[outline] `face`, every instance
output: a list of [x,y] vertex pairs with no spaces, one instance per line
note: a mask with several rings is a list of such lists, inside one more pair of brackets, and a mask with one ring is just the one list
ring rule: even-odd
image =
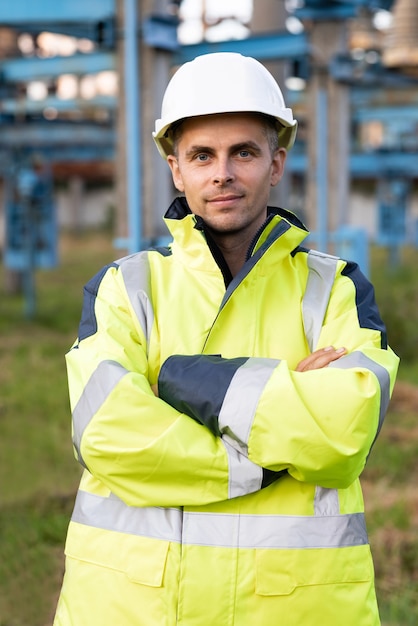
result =
[[193,213],[200,216],[215,235],[253,235],[265,220],[270,188],[278,183],[283,173],[286,152],[282,147],[272,156],[268,140],[266,127],[259,117],[249,114],[236,113],[203,116],[189,119],[183,122],[175,156],[170,154],[168,161],[176,188],[184,194]]

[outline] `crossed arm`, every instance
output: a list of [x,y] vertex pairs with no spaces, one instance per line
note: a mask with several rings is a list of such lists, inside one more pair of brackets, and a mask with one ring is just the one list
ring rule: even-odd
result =
[[[349,485],[361,472],[378,428],[381,394],[378,379],[368,366],[376,358],[387,376],[396,369],[393,355],[380,349],[376,333],[362,333],[356,345],[365,344],[364,362],[351,361],[344,348],[327,347],[314,352],[302,360],[292,372],[285,360],[251,358],[210,360],[206,355],[169,357],[163,364],[159,377],[159,398],[152,391],[148,381],[149,365],[142,338],[133,327],[131,311],[125,306],[109,306],[109,302],[121,300],[113,281],[108,280],[101,288],[95,310],[97,325],[96,333],[82,340],[67,356],[69,383],[74,426],[74,444],[77,458],[97,480],[128,504],[136,506],[173,506],[206,504],[253,492],[263,487],[264,472],[287,472],[298,480],[332,487]],[[194,359],[206,368],[206,374],[199,376]],[[331,367],[344,361],[345,367]]]
[[[332,346],[328,346],[317,350],[307,356],[307,357],[300,361],[295,370],[296,372],[301,372],[323,368],[328,366],[332,362],[340,358],[348,351],[343,347],[335,348]],[[158,397],[158,382],[150,386],[154,394],[154,395]]]

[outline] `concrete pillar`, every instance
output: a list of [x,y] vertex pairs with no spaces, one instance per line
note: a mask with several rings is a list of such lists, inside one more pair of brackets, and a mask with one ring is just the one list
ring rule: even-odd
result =
[[4,251],[6,240],[5,242],[6,236],[5,210],[5,206],[4,181],[0,173],[0,178],[0,254]]
[[[142,138],[143,160],[143,220],[144,236],[152,239],[169,234],[162,219],[173,197],[173,187],[171,183],[171,176],[168,166],[165,161],[159,154],[152,137],[155,124],[155,119],[160,117],[162,100],[164,92],[172,72],[172,52],[150,48],[142,40],[140,50],[142,79],[141,84],[141,98],[143,114],[142,121]],[[142,0],[141,5],[141,20],[152,13],[164,15],[169,12],[170,0]]]
[[[336,53],[346,51],[348,30],[347,22],[341,21],[318,21],[313,24],[309,34],[312,51],[312,75],[307,86],[308,167],[305,204],[307,226],[314,232],[325,226],[328,232],[324,234],[328,246],[328,233],[335,230],[346,221],[348,208],[349,182],[350,122],[348,87],[335,81],[329,74],[329,62]],[[321,179],[321,164],[325,164],[326,170]],[[326,107],[324,120],[324,109],[318,107]]]
[[[258,0],[253,2],[253,12],[251,20],[250,29],[253,34],[258,34],[276,31],[285,31],[285,24],[287,13],[284,2],[277,2],[277,0]],[[279,184],[271,190],[270,199],[270,203],[274,206],[278,206],[291,209],[289,205],[290,185],[290,177],[285,169],[285,173]],[[265,65],[275,78],[281,89],[286,101],[286,94],[285,83],[288,73],[288,61],[274,61],[264,62]]]
[[[5,58],[18,55],[17,34],[15,30],[4,27],[0,27],[0,61]],[[4,276],[4,286],[6,295],[13,295],[22,293],[23,287],[23,276],[22,272],[5,267]],[[6,238],[5,225],[5,203],[6,199],[4,191],[4,185],[3,176],[6,181],[7,173],[7,168],[0,170],[0,201],[1,236],[0,251],[6,246],[5,236]]]
[[82,178],[76,175],[71,177],[69,181],[69,189],[71,209],[71,229],[78,234],[83,228],[82,217],[84,206],[83,200],[84,196],[84,182]]
[[[124,59],[125,41],[123,36],[117,37],[117,68],[119,79],[119,86],[118,105],[116,125],[116,157],[115,162],[116,182],[116,204],[115,237],[118,239],[126,239],[128,235],[127,191],[126,182],[126,150],[125,146],[126,128],[126,120],[125,111],[126,103],[124,85],[125,72],[124,69]],[[124,0],[117,0],[116,9],[117,31],[123,34]]]

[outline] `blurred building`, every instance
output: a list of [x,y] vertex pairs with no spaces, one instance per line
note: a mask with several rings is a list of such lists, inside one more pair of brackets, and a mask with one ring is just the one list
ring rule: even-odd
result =
[[[259,52],[263,61],[274,65],[279,81],[287,85],[286,98],[300,122],[297,144],[289,155],[289,176],[281,202],[305,216],[309,199],[317,206],[317,171],[312,171],[312,161],[322,154],[323,146],[315,134],[318,121],[309,106],[314,75],[326,55],[330,110],[327,134],[335,140],[328,145],[335,171],[326,176],[334,192],[328,197],[329,211],[334,213],[332,230],[344,226],[363,226],[372,238],[378,239],[381,227],[380,210],[383,183],[393,179],[395,191],[403,188],[401,200],[408,203],[406,234],[413,234],[417,219],[418,139],[418,46],[417,42],[418,10],[417,0],[395,0],[391,11],[368,11],[366,0],[358,2],[259,0],[251,10],[251,2],[227,3],[154,0],[94,0],[86,4],[47,0],[31,3],[15,0],[0,7],[0,172],[3,215],[20,170],[29,168],[34,154],[40,155],[51,178],[59,227],[78,229],[105,224],[113,228],[121,246],[136,246],[162,237],[160,220],[172,191],[167,171],[155,152],[150,134],[165,84],[174,65],[193,52],[209,51],[212,44],[223,50],[219,39],[226,39],[227,50],[234,39],[237,50],[256,56]],[[334,48],[326,45],[320,34],[338,32]],[[293,41],[299,42],[293,58],[286,52]],[[334,17],[343,5],[351,17]],[[140,231],[135,240],[129,239],[132,230]],[[142,224],[133,221],[135,213],[140,213]],[[316,192],[309,192],[309,176]]]

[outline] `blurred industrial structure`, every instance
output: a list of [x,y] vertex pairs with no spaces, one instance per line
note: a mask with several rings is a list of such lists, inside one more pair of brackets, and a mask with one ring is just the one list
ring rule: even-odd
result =
[[[161,218],[173,194],[168,171],[153,145],[151,133],[167,80],[175,66],[199,54],[217,50],[230,50],[252,55],[267,65],[286,89],[286,98],[300,124],[296,147],[289,153],[287,179],[278,187],[274,201],[300,213],[312,231],[316,246],[356,258],[367,272],[367,239],[392,247],[417,242],[416,184],[418,176],[418,5],[417,0],[257,0],[246,23],[228,12],[228,1],[223,2],[223,14],[214,19],[209,10],[209,0],[199,2],[201,28],[196,43],[183,43],[178,36],[184,26],[186,1],[158,0],[18,0],[0,5],[0,213],[3,234],[1,244],[5,265],[12,271],[29,276],[35,267],[52,267],[57,261],[57,235],[60,225],[75,228],[108,220],[114,223],[115,245],[130,252],[163,241],[165,233]],[[217,40],[216,27],[235,20],[235,34],[222,41]],[[391,27],[381,30],[377,19],[391,18]],[[92,188],[96,198],[96,209],[86,201]],[[361,205],[365,193],[370,203]],[[29,279],[27,288],[29,295],[33,286]]]

